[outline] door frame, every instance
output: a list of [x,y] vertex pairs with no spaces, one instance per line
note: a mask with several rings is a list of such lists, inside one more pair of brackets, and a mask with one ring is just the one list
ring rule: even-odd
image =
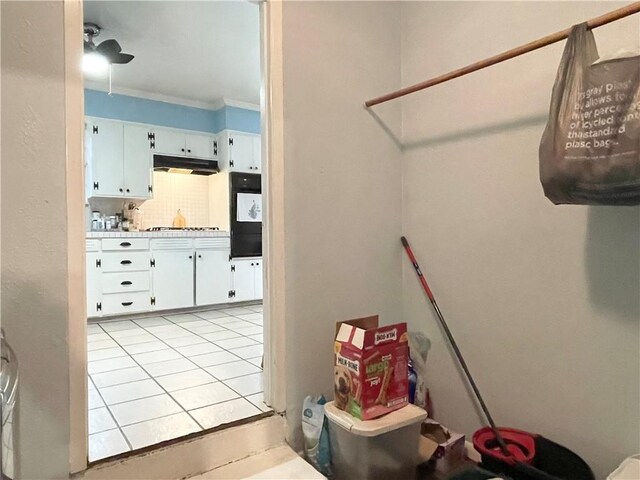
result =
[[284,184],[285,176],[284,153],[283,71],[282,38],[282,2],[278,1],[260,2],[261,30],[261,72],[262,76],[261,111],[262,159],[262,183],[263,205],[265,222],[263,226],[263,248],[266,253],[263,259],[265,347],[264,360],[265,365],[264,396],[267,403],[277,412],[286,412],[286,392],[285,385],[286,363],[285,270],[285,220],[284,211],[285,199]]
[[[265,219],[263,244],[266,255],[263,260],[264,290],[265,367],[264,390],[265,401],[279,414],[286,410],[285,368],[286,332],[285,309],[284,182],[285,174],[283,149],[284,145],[282,35],[282,2],[260,2],[261,72],[262,76],[261,121],[263,170],[262,185]],[[68,178],[76,184],[78,192],[84,192],[84,171],[77,171],[77,165],[82,166],[84,133],[84,82],[79,67],[82,57],[83,5],[81,0],[64,0],[65,63],[66,145],[68,158],[76,157],[74,162],[68,160]],[[86,299],[81,294],[70,311],[69,325],[70,419],[70,473],[85,471],[88,464],[88,411],[86,330]],[[78,248],[78,255],[68,259],[75,270],[81,260],[82,273],[69,288],[73,291],[84,291],[86,283],[85,248]],[[84,227],[83,216],[68,220],[73,226],[69,232],[70,243],[84,246]],[[69,202],[80,202],[84,200],[73,197]]]

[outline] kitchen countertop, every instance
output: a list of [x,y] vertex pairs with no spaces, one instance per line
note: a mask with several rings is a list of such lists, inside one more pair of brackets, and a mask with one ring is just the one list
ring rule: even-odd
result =
[[229,237],[230,235],[228,231],[191,231],[187,230],[183,231],[177,230],[167,230],[163,231],[141,231],[135,232],[113,231],[96,231],[86,232],[86,238],[166,238],[187,237],[191,238],[198,237]]

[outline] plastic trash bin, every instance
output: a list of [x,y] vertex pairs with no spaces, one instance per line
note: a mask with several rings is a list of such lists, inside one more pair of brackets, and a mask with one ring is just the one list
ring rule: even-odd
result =
[[426,411],[413,405],[408,405],[400,409],[373,420],[362,421],[335,407],[332,401],[324,406],[329,423],[329,434],[333,467],[336,480],[410,480],[415,478],[416,468],[419,462],[418,447],[421,423],[427,416]]

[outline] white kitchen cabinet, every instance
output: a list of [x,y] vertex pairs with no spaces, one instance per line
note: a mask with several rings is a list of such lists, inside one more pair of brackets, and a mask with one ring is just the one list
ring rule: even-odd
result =
[[97,119],[87,119],[85,126],[86,157],[87,197],[115,197],[122,196],[124,192],[124,178],[123,155],[124,147],[123,124],[119,122]]
[[101,302],[102,294],[101,269],[100,252],[86,252],[86,279],[87,313],[87,317],[95,317],[101,315]]
[[[239,262],[240,270],[236,282],[240,287],[240,299],[230,298],[233,293],[229,237],[161,237],[157,238],[122,236],[118,237],[86,238],[86,289],[88,317],[117,315],[209,305],[224,304],[233,301],[250,300],[256,296],[256,283],[254,271],[260,259],[255,259],[251,262]],[[245,265],[247,274],[246,282],[240,278]]]
[[210,135],[194,133],[186,133],[182,131],[154,128],[152,132],[154,144],[154,153],[176,156],[181,156],[202,158],[213,159],[213,148],[214,136]]
[[142,199],[150,198],[152,189],[152,160],[148,135],[149,131],[147,127],[100,119],[87,118],[85,125],[85,155],[87,186],[87,197],[114,197]]
[[161,310],[190,307],[194,305],[194,253],[192,249],[179,249],[175,250],[161,250],[152,252],[152,283],[153,295],[152,300],[155,310]]
[[203,249],[201,250],[196,250],[195,276],[196,280],[195,295],[196,306],[200,306],[224,303],[229,302],[231,287],[231,272],[229,258],[229,250],[225,249],[215,250]]
[[243,258],[241,259],[232,259],[231,263],[232,277],[232,296],[231,301],[235,302],[239,302],[262,299],[263,290],[262,267],[262,258]]
[[214,145],[214,157],[218,160],[221,170],[225,170],[252,173],[260,173],[262,169],[261,164],[261,139],[260,135],[227,131],[223,131],[218,136]]
[[185,134],[182,132],[171,130],[153,128],[152,132],[154,136],[154,153],[176,156],[185,156]]
[[128,198],[138,198],[142,199],[151,198],[152,194],[152,176],[153,162],[150,148],[149,133],[149,127],[130,124],[124,124],[124,154],[123,158],[124,168],[124,196]]
[[255,298],[262,300],[263,298],[263,259],[258,259],[260,260],[256,260],[254,270],[254,285]]
[[210,159],[213,158],[213,143],[214,137],[209,135],[192,134],[185,135],[186,152],[187,156]]

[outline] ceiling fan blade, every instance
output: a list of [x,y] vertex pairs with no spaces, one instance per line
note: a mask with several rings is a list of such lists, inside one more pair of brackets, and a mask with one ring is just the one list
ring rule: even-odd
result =
[[116,54],[121,53],[122,49],[119,43],[114,39],[109,39],[100,43],[96,48],[97,52],[107,56],[112,54]]
[[118,54],[110,55],[107,57],[112,64],[126,64],[128,63],[135,58],[134,55],[123,53],[116,53]]

